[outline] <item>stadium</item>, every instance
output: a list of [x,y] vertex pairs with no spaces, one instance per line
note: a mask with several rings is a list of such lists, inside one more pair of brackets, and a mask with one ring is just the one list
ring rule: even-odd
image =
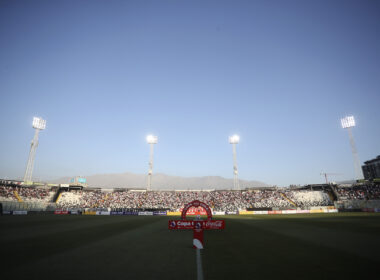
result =
[[[103,189],[71,185],[25,185],[21,182],[1,180],[0,199],[2,206],[1,228],[3,260],[2,273],[8,277],[50,279],[84,278],[89,279],[119,278],[134,279],[228,279],[235,277],[242,279],[274,279],[280,277],[286,279],[354,279],[368,277],[377,271],[380,224],[380,184],[367,182],[348,185],[326,184],[284,188],[233,190],[185,191],[154,191],[126,189]],[[214,218],[225,220],[226,226],[223,230],[205,231],[205,247],[202,251],[202,278],[199,277],[199,269],[192,244],[192,231],[169,231],[167,225],[168,219],[178,219],[185,204],[196,198],[210,205]],[[200,207],[191,207],[187,213],[190,219],[199,216],[204,217],[205,211]]]
[[290,0],[210,0],[206,1],[170,0],[69,0],[59,1],[37,0],[1,0],[0,5],[0,128],[0,247],[1,257],[0,280],[28,279],[47,280],[87,279],[92,280],[246,279],[263,280],[297,279],[365,280],[379,278],[380,250],[380,67],[380,1],[364,0],[326,0],[312,1]]
[[[369,278],[377,273],[380,225],[380,187],[378,169],[378,158],[365,162],[361,172],[353,138],[351,142],[357,180],[350,183],[328,183],[328,175],[334,174],[323,173],[327,183],[284,187],[254,187],[241,189],[238,171],[236,146],[240,139],[238,135],[230,136],[229,141],[233,148],[233,179],[230,189],[209,189],[201,186],[196,190],[160,190],[152,188],[153,174],[153,146],[159,142],[157,136],[147,135],[147,143],[151,146],[146,188],[105,188],[91,186],[84,177],[78,176],[63,184],[53,183],[33,182],[33,171],[39,132],[46,128],[46,121],[35,116],[32,127],[36,130],[32,143],[23,180],[0,180],[1,246],[4,258],[1,272],[6,278],[67,279],[120,279],[230,279],[234,277],[241,279],[348,279]],[[355,126],[354,119],[350,117],[350,124],[342,122],[343,129]]]

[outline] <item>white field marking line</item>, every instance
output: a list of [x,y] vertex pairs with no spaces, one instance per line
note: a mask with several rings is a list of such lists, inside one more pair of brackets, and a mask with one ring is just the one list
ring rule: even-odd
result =
[[203,271],[202,267],[201,252],[200,254],[201,249],[196,249],[196,254],[197,270],[197,280],[203,280]]

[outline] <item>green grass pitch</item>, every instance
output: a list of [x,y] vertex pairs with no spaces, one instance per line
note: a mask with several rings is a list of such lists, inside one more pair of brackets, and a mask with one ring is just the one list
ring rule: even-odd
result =
[[[32,215],[28,216],[0,216],[1,260],[0,279],[175,279],[196,279],[196,258],[195,251],[192,247],[192,231],[168,231],[168,219],[180,217],[138,216],[87,216]],[[205,248],[202,252],[204,279],[378,279],[380,275],[380,213],[339,213],[334,214],[239,216],[217,217],[226,220],[226,229],[221,231],[205,231]],[[375,272],[374,278],[369,276]]]

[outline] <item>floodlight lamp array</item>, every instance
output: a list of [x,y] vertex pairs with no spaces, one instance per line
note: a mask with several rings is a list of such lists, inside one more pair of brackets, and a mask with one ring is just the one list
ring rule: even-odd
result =
[[46,120],[43,119],[38,117],[34,117],[33,120],[33,128],[41,130],[44,130],[46,127]]
[[148,135],[146,139],[147,143],[150,144],[157,144],[158,140],[158,137],[153,135]]
[[230,136],[229,139],[230,144],[238,144],[240,139],[241,138],[237,135],[232,135],[234,136]]
[[342,128],[347,128],[354,127],[355,125],[355,120],[353,116],[347,116],[343,118],[342,117],[341,122]]

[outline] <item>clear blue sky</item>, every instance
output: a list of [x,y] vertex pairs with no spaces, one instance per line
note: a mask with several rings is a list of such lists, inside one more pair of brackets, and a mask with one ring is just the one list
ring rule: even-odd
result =
[[157,134],[159,143],[155,147],[155,172],[181,176],[196,176],[215,175],[232,178],[232,150],[227,137],[236,132],[242,139],[237,148],[240,179],[257,180],[280,186],[323,182],[321,171],[343,173],[334,180],[354,178],[354,167],[347,132],[340,127],[340,117],[353,114],[358,123],[353,131],[361,161],[371,159],[380,154],[380,2],[359,0],[293,1],[109,1],[4,1],[0,3],[0,123],[2,132],[0,139],[0,178],[22,178],[34,132],[31,123],[34,115],[47,119],[47,129],[41,132],[33,176],[39,178],[126,172],[147,173],[149,153],[145,138],[148,133]]

